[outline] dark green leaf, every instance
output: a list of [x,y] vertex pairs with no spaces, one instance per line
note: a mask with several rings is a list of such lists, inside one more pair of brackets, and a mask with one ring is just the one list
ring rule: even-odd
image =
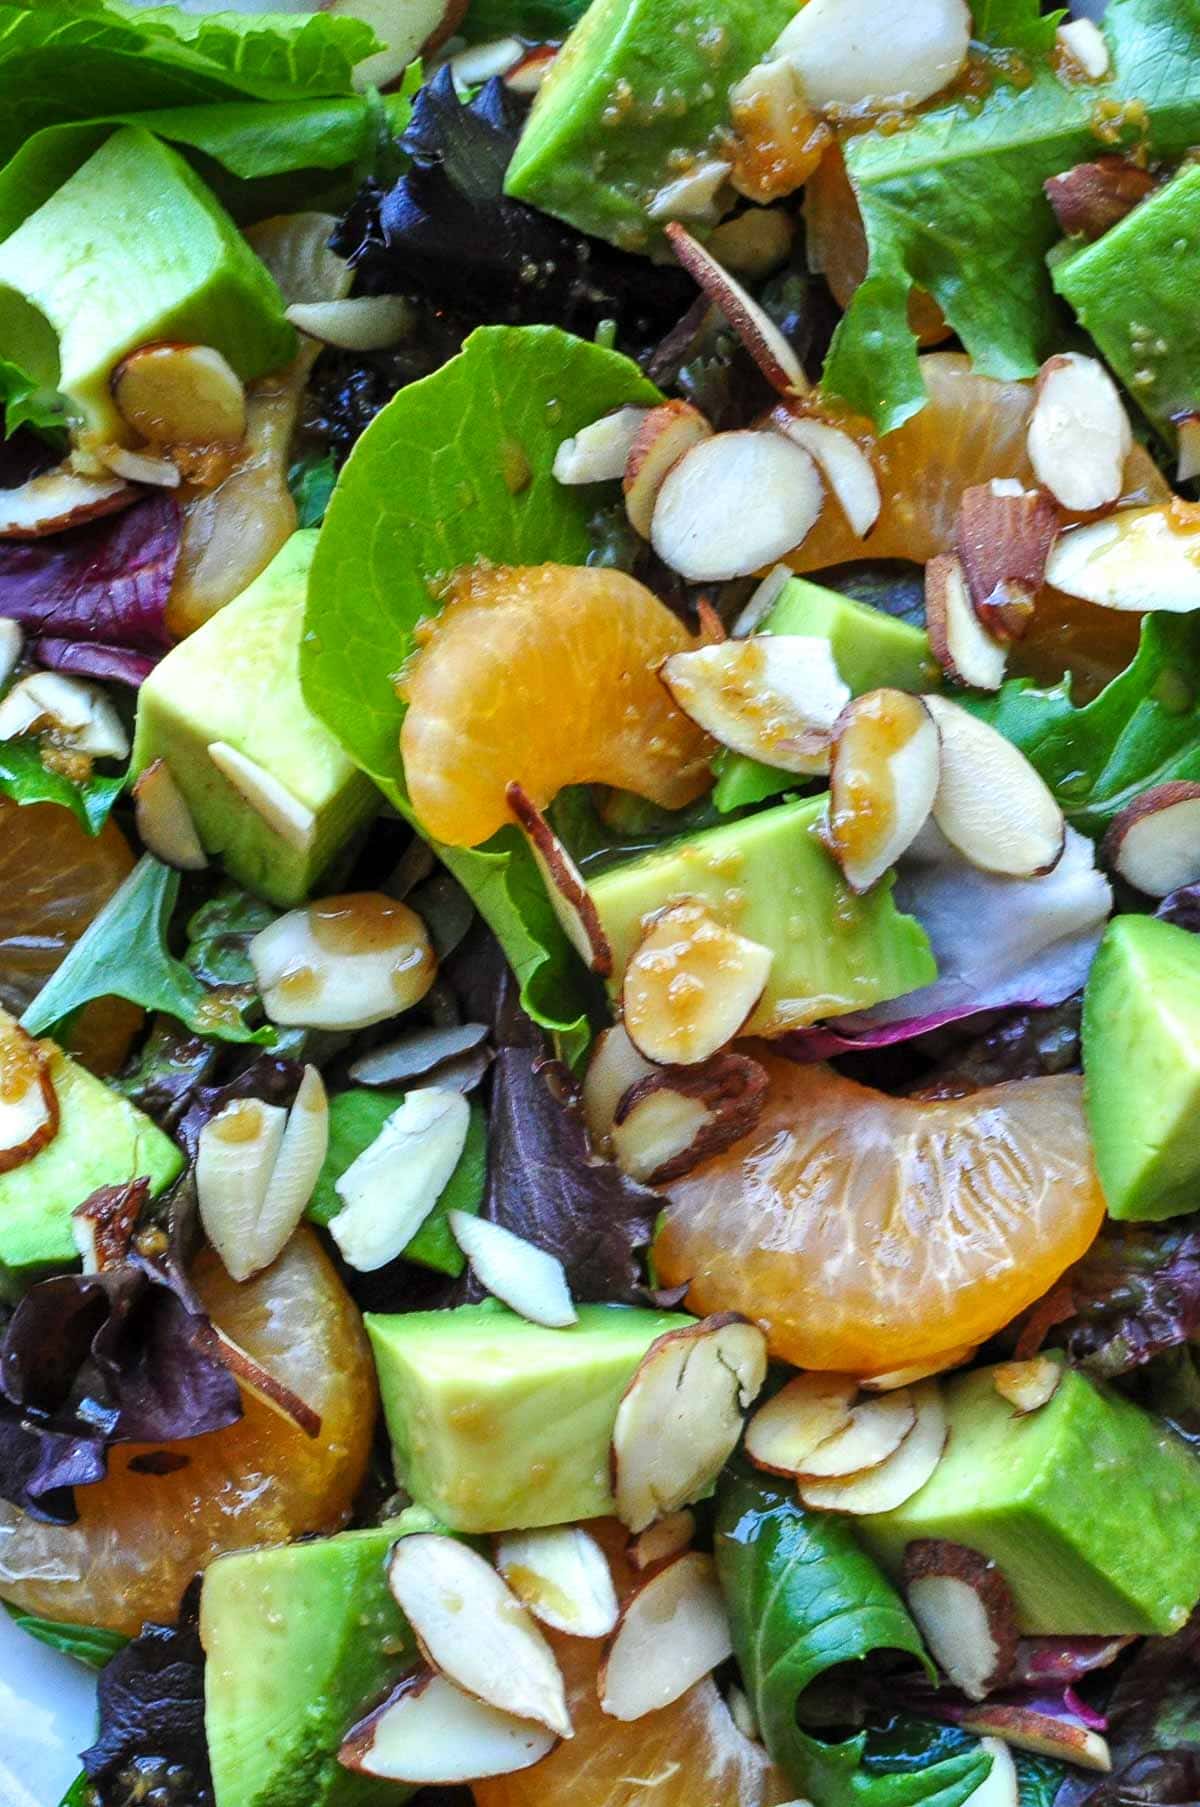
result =
[[288,476],[288,485],[297,509],[298,527],[302,529],[319,526],[324,518],[336,479],[337,473],[332,454],[327,451],[323,453],[311,453],[291,465]]
[[204,985],[233,985],[254,987],[255,977],[248,951],[249,941],[278,917],[279,911],[227,881],[215,895],[192,914],[186,926],[188,940],[183,962]]
[[128,1640],[124,1635],[101,1628],[68,1624],[9,1609],[14,1621],[21,1630],[41,1642],[95,1669],[100,1669]]
[[101,830],[125,784],[125,775],[108,776],[94,775],[80,785],[45,766],[36,743],[27,738],[0,743],[0,792],[21,804],[50,802],[69,808],[89,833],[95,835]]
[[587,9],[588,0],[472,0],[460,30],[472,42],[482,42],[512,34],[534,41],[558,42],[565,38]]
[[85,1773],[81,1772],[72,1784],[63,1798],[60,1807],[90,1807],[96,1797]]

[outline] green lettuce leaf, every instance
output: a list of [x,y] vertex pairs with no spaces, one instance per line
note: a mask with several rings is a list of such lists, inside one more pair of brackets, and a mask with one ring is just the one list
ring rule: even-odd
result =
[[274,1030],[248,1028],[236,1001],[206,988],[168,949],[168,932],[180,885],[180,875],[146,853],[25,1011],[22,1024],[33,1036],[49,1033],[91,999],[114,995],[140,1005],[149,1012],[163,1012],[178,1019],[197,1034],[232,1042],[274,1044]]
[[289,490],[296,505],[298,528],[303,529],[319,526],[324,518],[337,476],[331,452],[311,452],[293,463],[288,472]]
[[977,35],[1034,55],[1028,79],[1008,80],[1001,69],[984,101],[965,96],[930,109],[905,131],[862,133],[847,145],[847,165],[863,213],[870,253],[869,270],[834,338],[824,383],[888,432],[923,406],[925,397],[906,308],[914,284],[933,294],[982,373],[1001,378],[1029,377],[1060,343],[1062,320],[1043,261],[1059,232],[1043,190],[1045,179],[1112,146],[1097,128],[1111,125],[1119,143],[1143,136],[1154,156],[1176,156],[1200,137],[1200,87],[1194,77],[1200,54],[1200,0],[1112,0],[1106,16],[1114,73],[1105,84],[1062,83],[1041,51],[1046,28],[1034,0],[993,0],[976,14]]
[[105,1629],[55,1621],[9,1608],[10,1615],[19,1629],[41,1642],[95,1669],[100,1669],[129,1641],[124,1635]]
[[839,1664],[860,1663],[877,1651],[901,1652],[928,1665],[920,1635],[897,1592],[859,1546],[845,1518],[807,1512],[782,1482],[739,1466],[728,1469],[718,1488],[714,1543],[719,1578],[728,1608],[735,1654],[766,1748],[801,1794],[828,1807],[959,1807],[987,1776],[992,1761],[977,1743],[943,1756],[935,1739],[929,1759],[912,1760],[911,1739],[891,1752],[868,1731],[839,1743],[827,1743],[799,1725],[796,1705],[815,1681]]
[[24,738],[0,743],[0,792],[21,804],[49,802],[68,807],[90,834],[99,834],[126,782],[125,773],[112,776],[94,775],[80,785],[43,764],[36,742]]
[[[301,681],[308,704],[394,805],[416,826],[398,755],[403,706],[396,692],[395,676],[413,649],[415,628],[438,610],[433,581],[480,557],[504,564],[586,561],[594,496],[556,483],[550,471],[558,444],[598,416],[625,403],[652,404],[660,395],[629,359],[549,326],[479,328],[444,368],[397,393],[359,440],[334,491],[313,561],[301,662]],[[564,1038],[569,1058],[585,1041],[590,982],[558,925],[536,869],[517,831],[505,829],[482,849],[435,848],[497,935],[522,985],[522,1002],[536,1021]],[[514,459],[521,465],[522,482],[512,483]]]
[[565,39],[587,9],[588,0],[472,0],[459,30],[472,42],[483,42],[500,37],[514,34],[531,41],[557,42]]

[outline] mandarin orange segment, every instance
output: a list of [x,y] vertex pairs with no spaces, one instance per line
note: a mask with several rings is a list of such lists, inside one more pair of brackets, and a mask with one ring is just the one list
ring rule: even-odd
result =
[[1104,1217],[1104,1202],[1094,1170],[1082,1108],[1082,1079],[1071,1075],[1011,1082],[951,1100],[929,1102],[878,1094],[822,1066],[803,1066],[765,1056],[771,1088],[755,1131],[671,1188],[671,1203],[653,1249],[660,1285],[690,1284],[687,1307],[699,1313],[739,1310],[765,1327],[773,1355],[801,1367],[869,1375],[924,1362],[960,1344],[980,1344],[1046,1291],[1091,1244]]
[[545,807],[566,784],[596,782],[631,791],[668,810],[682,807],[700,795],[711,781],[708,739],[675,705],[656,674],[664,658],[698,644],[676,617],[646,588],[623,573],[607,569],[548,565],[518,568],[479,566],[461,573],[443,613],[428,625],[402,684],[408,707],[400,738],[407,782],[416,813],[428,833],[449,845],[476,846],[510,820],[505,787],[518,781],[538,807]]
[[125,838],[111,820],[96,837],[89,835],[69,809],[54,803],[22,805],[0,795],[0,1004],[19,1015],[133,868],[133,855]]
[[[839,307],[846,309],[868,270],[868,248],[862,216],[840,148],[831,148],[809,176],[804,209],[809,265],[824,276]],[[925,291],[914,288],[908,302],[909,325],[922,346],[934,346],[952,334],[937,302]]]
[[315,1440],[245,1393],[243,1419],[224,1430],[168,1446],[166,1456],[185,1463],[167,1473],[141,1472],[133,1463],[164,1452],[127,1444],[111,1450],[107,1479],[76,1491],[79,1519],[73,1526],[44,1525],[0,1501],[0,1598],[37,1615],[134,1634],[144,1620],[172,1621],[190,1577],[223,1551],[337,1530],[346,1522],[366,1468],[374,1426],[376,1401],[373,1369],[359,1314],[311,1232],[302,1229],[273,1267],[241,1286],[231,1280],[210,1250],[200,1256],[192,1276],[215,1323],[322,1415],[322,1429]]

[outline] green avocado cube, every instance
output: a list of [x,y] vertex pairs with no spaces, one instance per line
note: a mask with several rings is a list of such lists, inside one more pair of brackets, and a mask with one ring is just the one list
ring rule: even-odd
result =
[[1118,1219],[1157,1220],[1193,1211],[1200,1205],[1200,939],[1180,927],[1146,916],[1127,914],[1111,921],[1092,965],[1085,990],[1082,1028],[1086,1110],[1096,1167],[1110,1215]]
[[6,356],[47,388],[61,390],[95,442],[123,441],[128,434],[110,394],[109,377],[123,355],[155,341],[173,340],[213,345],[245,381],[287,363],[297,343],[276,283],[211,192],[177,152],[142,128],[129,126],[116,130],[74,175],[0,244],[0,341]]
[[906,1545],[914,1539],[943,1539],[972,1548],[995,1562],[1011,1589],[1023,1634],[1089,1635],[1170,1634],[1185,1624],[1200,1595],[1200,1463],[1161,1421],[1069,1368],[1048,1403],[1022,1416],[995,1390],[994,1369],[984,1368],[951,1381],[944,1391],[949,1430],[945,1453],[928,1482],[903,1505],[887,1513],[858,1517],[854,1527],[870,1552],[895,1576],[901,1571]]
[[796,13],[796,0],[594,0],[564,44],[539,92],[506,174],[506,193],[625,249],[642,252],[660,240],[663,219],[650,212],[656,197],[694,162],[720,154],[721,135],[731,127],[729,89],[763,57]]
[[898,996],[931,982],[937,971],[927,935],[917,920],[896,910],[887,880],[862,897],[851,891],[818,835],[827,802],[823,797],[784,804],[677,841],[589,878],[589,888],[613,953],[612,992],[619,997],[625,969],[640,940],[646,920],[673,902],[700,901],[726,926],[772,949],[774,957],[765,991],[745,1030],[749,1034],[774,1035]]
[[413,1498],[454,1531],[485,1533],[563,1523],[611,1513],[610,1444],[619,1401],[648,1346],[659,1336],[696,1321],[688,1316],[617,1306],[579,1306],[577,1325],[561,1329],[544,1328],[490,1302],[451,1310],[366,1316],[398,1478]]
[[413,1636],[386,1583],[386,1554],[406,1529],[403,1517],[390,1523],[318,1540],[233,1553],[219,1557],[204,1571],[199,1628],[205,1652],[205,1719],[216,1807],[380,1807],[388,1801],[403,1801],[411,1791],[346,1771],[336,1754],[350,1726],[412,1665],[417,1655]]
[[1051,256],[1052,281],[1124,385],[1159,429],[1170,434],[1174,418],[1200,409],[1200,318],[1194,300],[1200,273],[1200,166],[1192,164],[1148,197],[1092,244]]
[[[762,634],[809,636],[828,640],[838,672],[854,696],[885,686],[917,694],[938,688],[941,677],[925,631],[866,603],[799,578],[789,580],[757,631]],[[712,799],[720,813],[728,813],[796,788],[804,779],[726,750],[713,762],[717,777]]]
[[40,1044],[49,1053],[49,1074],[60,1108],[58,1133],[35,1157],[0,1175],[0,1297],[14,1297],[24,1286],[46,1272],[70,1267],[80,1259],[71,1228],[71,1212],[98,1188],[146,1176],[154,1197],[167,1188],[183,1169],[183,1155],[146,1115],[46,1040]]
[[[316,529],[293,534],[254,583],[163,658],[140,690],[132,762],[135,775],[159,758],[165,761],[184,796],[205,850],[219,858],[230,876],[270,902],[286,907],[301,901],[354,834],[378,811],[380,796],[306,704],[300,689],[299,664],[308,573],[317,537]],[[235,749],[276,780],[312,820],[285,832],[259,812],[216,764],[208,751],[216,742]]]

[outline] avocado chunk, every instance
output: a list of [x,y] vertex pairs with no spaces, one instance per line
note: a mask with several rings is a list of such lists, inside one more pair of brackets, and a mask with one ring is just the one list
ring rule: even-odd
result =
[[624,249],[641,252],[659,241],[662,223],[648,211],[658,194],[696,162],[721,155],[722,134],[730,128],[730,88],[761,59],[796,13],[795,0],[611,0],[594,0],[566,41],[539,92],[506,175],[506,193]]
[[1200,1463],[1161,1422],[1069,1368],[1049,1402],[1023,1417],[997,1392],[991,1367],[956,1378],[945,1389],[949,1434],[945,1453],[929,1481],[904,1506],[854,1521],[863,1542],[894,1576],[900,1574],[906,1545],[913,1539],[943,1539],[968,1546],[994,1561],[1010,1585],[1022,1633],[1076,1635],[1168,1634],[1183,1626],[1200,1596],[1200,1542],[1194,1531],[1200,1504]]
[[[140,689],[132,764],[135,775],[160,757],[166,762],[189,807],[202,843],[235,879],[270,902],[287,907],[305,898],[325,869],[379,806],[378,794],[309,709],[301,693],[299,667],[307,578],[317,537],[316,529],[294,534],[249,587],[166,655]],[[255,763],[280,784],[312,822],[283,833],[265,818],[217,767],[208,749],[222,742]]]
[[296,335],[284,317],[284,301],[273,279],[207,188],[178,153],[141,127],[120,128],[40,207],[0,244],[0,341],[7,357],[49,389],[62,391],[93,443],[123,442],[129,436],[110,394],[109,379],[118,360],[135,349],[163,339],[215,346],[244,380],[282,366],[294,355]]
[[581,1305],[577,1324],[565,1329],[546,1329],[490,1302],[451,1310],[366,1316],[398,1478],[414,1499],[455,1532],[485,1533],[563,1523],[611,1513],[610,1444],[619,1401],[646,1349],[659,1335],[695,1322],[688,1316],[617,1306]]
[[337,1752],[350,1726],[417,1658],[414,1638],[387,1585],[384,1565],[389,1549],[408,1528],[403,1515],[393,1522],[314,1541],[237,1552],[217,1558],[204,1573],[199,1630],[205,1651],[205,1716],[216,1807],[367,1807],[408,1798],[396,1785],[354,1775],[337,1763]]
[[773,1035],[904,994],[932,981],[938,971],[923,927],[894,907],[888,880],[863,897],[853,895],[817,833],[826,807],[824,797],[789,803],[685,838],[589,879],[589,888],[613,951],[612,991],[617,995],[647,918],[676,902],[699,900],[725,926],[772,949],[774,958],[763,997],[746,1027],[746,1033]]
[[[756,632],[763,634],[796,635],[828,639],[838,672],[854,696],[884,686],[918,694],[939,687],[940,676],[925,631],[864,602],[801,579],[790,579]],[[723,814],[793,790],[803,779],[725,749],[713,763],[717,776],[712,802]]]
[[177,1177],[184,1163],[180,1150],[143,1113],[80,1066],[53,1043],[41,1042],[49,1057],[49,1075],[58,1100],[60,1116],[57,1134],[36,1156],[0,1175],[0,1297],[12,1297],[42,1273],[75,1265],[79,1257],[70,1222],[73,1210],[100,1187],[146,1176],[155,1197]]
[[1200,320],[1195,305],[1195,288],[1200,275],[1200,167],[1192,164],[1143,201],[1092,244],[1051,255],[1052,280],[1123,384],[1157,428],[1172,436],[1172,419],[1200,409]]
[[1127,915],[1112,920],[1092,964],[1085,989],[1082,1031],[1086,1110],[1096,1167],[1110,1214],[1117,1219],[1161,1219],[1195,1210],[1200,1201],[1200,939],[1182,928],[1147,916]]

